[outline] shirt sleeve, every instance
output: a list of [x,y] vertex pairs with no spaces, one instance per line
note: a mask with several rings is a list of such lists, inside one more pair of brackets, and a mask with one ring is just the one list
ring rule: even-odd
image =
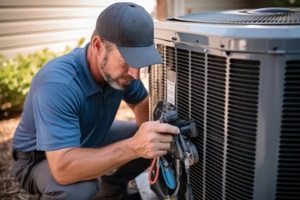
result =
[[131,82],[129,86],[126,91],[125,91],[123,100],[128,103],[131,104],[136,104],[143,100],[147,95],[148,93],[141,80],[140,79],[136,79],[132,81]]
[[56,83],[48,83],[39,87],[34,94],[32,103],[35,123],[36,127],[37,143],[37,149],[43,151],[60,149],[70,147],[76,147],[80,146],[80,126],[78,114],[79,110],[80,100],[79,95],[66,84]]

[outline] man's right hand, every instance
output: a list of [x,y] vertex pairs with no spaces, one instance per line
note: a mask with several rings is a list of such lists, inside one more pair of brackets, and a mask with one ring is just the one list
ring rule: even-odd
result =
[[150,159],[158,156],[165,155],[170,147],[174,137],[171,135],[179,133],[179,129],[176,127],[166,123],[160,123],[156,120],[151,122],[144,122],[134,136],[130,138],[99,148],[89,148],[73,147],[54,150],[46,152],[48,162],[52,173],[56,181],[62,185],[66,185],[78,182],[79,181],[90,180],[106,174],[112,170],[117,168],[137,158],[142,157]]
[[175,126],[165,123],[161,123],[158,121],[150,121],[142,124],[139,129],[134,136],[127,141],[128,148],[133,150],[137,157],[141,157],[149,159],[159,156],[165,155],[171,146],[170,142],[171,143],[174,139],[173,135],[179,134],[179,129]]

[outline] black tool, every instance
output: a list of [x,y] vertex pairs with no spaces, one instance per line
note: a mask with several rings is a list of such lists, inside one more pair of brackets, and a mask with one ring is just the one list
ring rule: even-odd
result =
[[154,187],[154,191],[156,191],[165,199],[169,199],[176,198],[180,183],[179,184],[181,173],[181,163],[183,163],[186,171],[187,177],[186,199],[191,200],[193,199],[192,189],[190,181],[190,166],[196,164],[199,160],[199,155],[195,146],[190,140],[190,138],[197,137],[198,135],[195,122],[191,119],[181,119],[178,114],[177,110],[176,110],[174,105],[165,101],[161,101],[157,103],[153,113],[154,120],[158,120],[162,123],[168,123],[178,127],[180,131],[179,135],[174,136],[174,141],[171,145],[171,147],[166,157],[167,157],[170,163],[174,163],[172,167],[176,177],[177,185],[176,189],[169,191],[169,190],[164,192],[164,184],[158,181]]

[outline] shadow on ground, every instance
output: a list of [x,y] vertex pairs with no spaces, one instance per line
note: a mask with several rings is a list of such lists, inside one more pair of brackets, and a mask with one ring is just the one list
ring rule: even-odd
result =
[[30,195],[20,188],[19,184],[15,181],[12,175],[12,165],[13,161],[11,155],[11,147],[12,139],[10,139],[0,143],[0,153],[1,151],[0,158],[0,199],[3,200],[34,200],[38,198],[35,196]]
[[38,199],[37,196],[31,195],[24,191],[14,179],[12,174],[12,170],[13,160],[11,155],[12,149],[12,138],[15,130],[19,122],[22,110],[19,108],[13,108],[5,110],[0,110],[0,200],[34,200]]

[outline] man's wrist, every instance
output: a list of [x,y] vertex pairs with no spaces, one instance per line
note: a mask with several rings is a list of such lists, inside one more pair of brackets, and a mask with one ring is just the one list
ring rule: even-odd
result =
[[125,142],[125,146],[127,151],[125,152],[130,154],[135,158],[133,159],[139,158],[139,157],[136,151],[135,150],[134,146],[132,142],[132,138],[129,138],[124,141]]

